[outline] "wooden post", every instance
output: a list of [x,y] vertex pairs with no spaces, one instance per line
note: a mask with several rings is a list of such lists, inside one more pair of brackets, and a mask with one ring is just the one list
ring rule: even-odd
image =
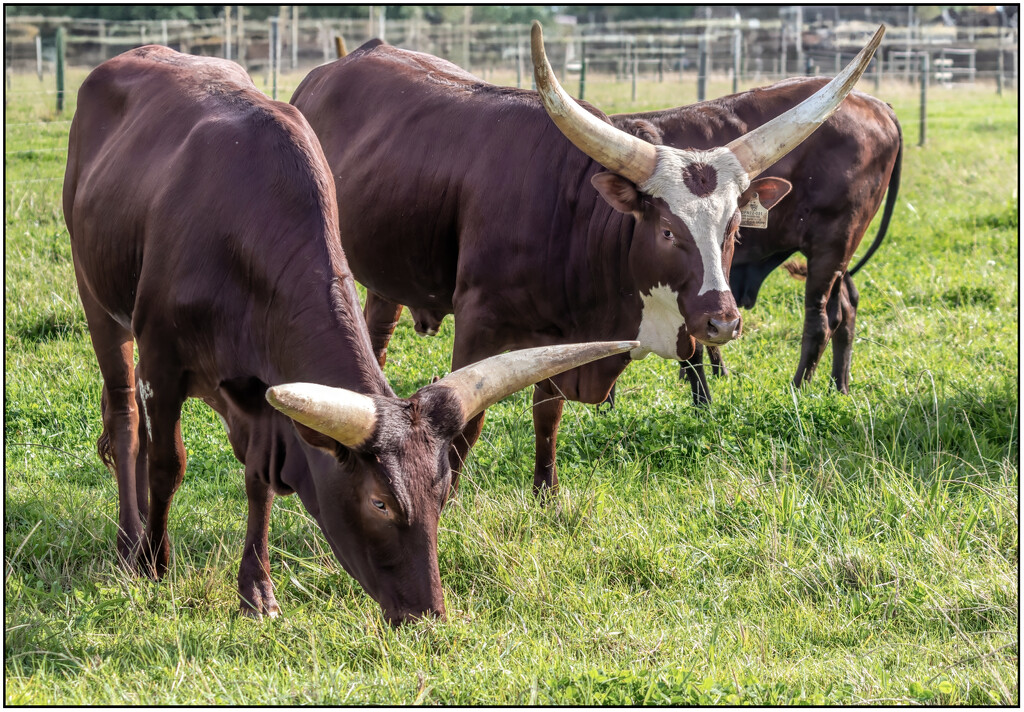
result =
[[298,5],[291,5],[291,67],[293,70],[297,69],[298,63]]
[[880,89],[882,70],[882,66],[884,61],[884,55],[883,50],[880,46],[874,58],[875,65],[874,80],[874,90],[876,94],[879,93]]
[[169,46],[169,38],[167,20],[161,20],[161,38],[163,46]]
[[279,17],[270,17],[270,23],[269,46],[268,50],[272,88],[271,98],[277,100],[277,91],[278,69],[277,63],[279,58],[279,29],[278,25],[279,21]]
[[697,97],[698,102],[704,101],[706,96],[707,66],[707,37],[701,37],[698,41],[698,49],[699,53],[698,66]]
[[35,38],[37,73],[39,81],[42,82],[43,78],[42,59],[41,39],[41,35],[37,34]]
[[57,113],[61,113],[64,108],[65,62],[65,35],[63,27],[58,27],[56,31],[56,109]]
[[586,73],[587,62],[586,57],[586,42],[581,40],[580,77],[579,100],[584,100],[585,91]]
[[230,60],[231,58],[231,5],[224,5],[224,51],[225,59]]
[[237,30],[236,47],[237,61],[242,67],[246,67],[246,49],[245,42],[244,19],[245,5],[237,5],[237,21],[236,19]]
[[926,51],[921,57],[920,68],[920,81],[921,85],[920,100],[919,146],[924,146],[926,141],[927,94],[928,80],[928,55]]
[[835,52],[835,66],[834,75],[838,75],[842,69],[841,56],[841,52]]
[[346,56],[348,52],[342,35],[340,34],[335,36],[335,42],[336,48],[337,58],[341,58]]
[[658,41],[658,81],[663,83],[664,79],[664,52],[662,43],[660,39]]

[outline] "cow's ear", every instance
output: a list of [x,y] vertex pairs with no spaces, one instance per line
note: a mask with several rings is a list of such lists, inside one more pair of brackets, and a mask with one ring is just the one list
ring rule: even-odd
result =
[[301,438],[311,445],[336,457],[340,454],[340,451],[343,446],[337,441],[330,437],[293,419],[292,422]]
[[612,207],[621,213],[634,215],[640,211],[640,195],[635,185],[627,179],[614,173],[608,172],[604,172],[594,175],[591,179],[591,183],[598,191],[604,200]]
[[738,207],[741,208],[748,204],[755,193],[760,203],[765,209],[770,209],[775,205],[791,191],[793,185],[787,180],[775,177],[767,177],[753,180],[748,188],[741,195],[738,201]]

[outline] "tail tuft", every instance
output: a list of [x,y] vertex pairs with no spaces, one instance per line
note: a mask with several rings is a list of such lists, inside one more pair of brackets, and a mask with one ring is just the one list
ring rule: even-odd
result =
[[784,262],[783,266],[793,278],[801,281],[805,281],[807,277],[807,266],[806,262],[795,260]]
[[101,460],[108,469],[114,472],[114,461],[109,434],[105,428],[97,441],[97,452]]

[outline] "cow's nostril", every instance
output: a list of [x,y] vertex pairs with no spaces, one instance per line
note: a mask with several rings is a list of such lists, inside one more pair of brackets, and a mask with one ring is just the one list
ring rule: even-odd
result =
[[741,320],[740,318],[725,322],[713,318],[708,321],[707,334],[709,339],[714,340],[718,339],[727,340],[735,338],[739,335]]

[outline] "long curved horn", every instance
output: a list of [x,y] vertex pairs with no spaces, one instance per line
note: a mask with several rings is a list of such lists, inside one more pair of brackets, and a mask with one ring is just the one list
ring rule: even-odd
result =
[[548,114],[565,136],[582,151],[600,164],[640,185],[646,182],[654,172],[657,160],[656,151],[653,145],[618,129],[596,117],[578,105],[561,87],[554,75],[544,50],[541,25],[535,20],[532,25],[531,38],[532,57],[538,92]]
[[265,399],[274,407],[291,418],[349,447],[358,447],[371,437],[376,427],[377,418],[375,402],[367,396],[350,390],[309,383],[290,383],[268,388]]
[[845,69],[823,88],[796,106],[761,126],[729,143],[726,147],[732,151],[751,179],[755,177],[779,160],[800,143],[831,116],[855,85],[867,67],[874,52],[880,43],[885,31],[884,25],[879,27],[872,39]]
[[499,400],[527,386],[594,360],[631,350],[640,346],[638,341],[617,341],[537,347],[497,355],[454,371],[430,387],[443,386],[451,390],[461,403],[464,423],[469,420]]

